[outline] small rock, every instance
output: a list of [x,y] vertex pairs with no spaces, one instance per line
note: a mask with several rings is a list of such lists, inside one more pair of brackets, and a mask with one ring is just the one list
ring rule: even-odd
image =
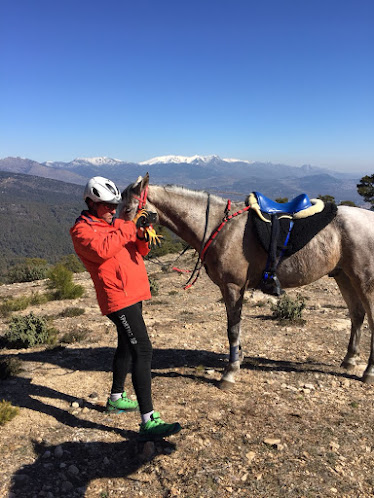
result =
[[247,455],[245,455],[248,461],[248,463],[251,463],[254,459],[256,454],[254,453],[256,452],[251,451],[247,453],[245,454]]
[[276,448],[280,445],[281,441],[280,439],[272,438],[265,438],[263,442],[267,445]]
[[71,407],[75,408],[79,408],[80,406],[78,401],[75,401],[71,403]]
[[332,440],[329,444],[329,446],[330,450],[336,452],[340,447],[340,446],[337,442],[333,441]]
[[51,451],[47,450],[43,455],[42,458],[50,458],[51,456]]
[[314,385],[309,383],[310,384],[304,384],[304,389],[315,390],[315,386]]
[[172,497],[180,496],[181,495],[181,491],[177,488],[176,487],[172,487],[169,492],[169,496]]
[[72,483],[69,481],[64,481],[62,484],[61,489],[63,492],[67,492],[71,491],[74,487]]
[[109,465],[110,464],[110,460],[105,456],[103,460],[103,464],[105,465]]
[[68,472],[72,475],[78,475],[79,473],[79,469],[74,465],[70,465],[68,468]]
[[61,446],[57,446],[54,451],[54,456],[57,458],[61,458],[63,455],[63,450]]
[[92,393],[91,393],[88,397],[93,400],[98,399],[98,393],[94,392]]

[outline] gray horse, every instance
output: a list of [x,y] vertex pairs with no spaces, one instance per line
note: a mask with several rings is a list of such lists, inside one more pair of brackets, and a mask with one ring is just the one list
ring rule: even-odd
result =
[[[374,213],[360,208],[339,206],[336,217],[303,248],[280,263],[277,272],[282,288],[298,287],[311,283],[328,274],[334,277],[348,307],[351,321],[351,334],[347,352],[341,366],[351,370],[357,364],[362,323],[366,313],[371,333],[371,349],[367,367],[362,380],[367,383],[374,383]],[[245,289],[258,287],[268,257],[254,234],[253,217],[245,211],[227,223],[209,248],[204,259],[204,266],[209,277],[221,289],[227,312],[227,327],[230,350],[229,362],[220,381],[220,388],[229,388],[235,380],[235,374],[239,371],[241,358],[240,342],[241,311]],[[122,194],[122,202],[119,208],[119,215],[122,219],[132,220],[139,206],[139,200],[147,192],[145,208],[158,214],[158,223],[167,227],[200,253],[203,246],[201,242],[206,241],[223,219],[227,201],[217,196],[176,186],[165,186],[149,185],[148,174],[126,188]],[[232,211],[236,212],[246,207],[243,203],[232,203]]]

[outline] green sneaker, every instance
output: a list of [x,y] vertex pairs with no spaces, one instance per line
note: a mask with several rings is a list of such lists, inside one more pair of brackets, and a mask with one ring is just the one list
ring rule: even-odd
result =
[[133,411],[138,410],[138,402],[132,400],[128,398],[126,392],[123,392],[120,398],[116,401],[112,401],[108,398],[106,406],[106,411],[110,413],[116,413],[129,412]]
[[160,417],[159,412],[155,412],[151,415],[151,419],[146,423],[140,424],[140,428],[139,433],[141,439],[144,440],[160,439],[177,433],[181,430],[181,425],[177,422],[169,424],[164,422]]

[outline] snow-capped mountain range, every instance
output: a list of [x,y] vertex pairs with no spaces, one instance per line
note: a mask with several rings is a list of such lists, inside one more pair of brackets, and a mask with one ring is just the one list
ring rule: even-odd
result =
[[218,155],[201,156],[197,155],[191,156],[167,155],[153,158],[139,163],[141,165],[169,164],[206,164],[219,161],[229,162],[242,162],[250,164],[250,161],[235,159],[227,159],[229,158],[221,159]]
[[10,157],[0,160],[0,170],[49,178],[84,185],[91,176],[102,176],[110,178],[123,188],[140,176],[149,171],[151,183],[166,184],[177,184],[196,189],[203,189],[220,194],[229,192],[233,199],[242,197],[255,189],[272,198],[283,197],[290,198],[304,192],[313,197],[320,195],[332,195],[338,200],[362,201],[357,192],[356,185],[362,176],[358,173],[346,174],[310,165],[304,165],[300,167],[230,158],[221,159],[218,155],[199,156],[164,155],[137,163],[106,157],[87,157],[77,158],[69,162],[51,161],[41,163],[28,159]]

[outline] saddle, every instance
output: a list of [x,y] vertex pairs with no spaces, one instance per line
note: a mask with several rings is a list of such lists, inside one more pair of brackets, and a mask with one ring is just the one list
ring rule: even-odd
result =
[[295,220],[309,217],[324,210],[324,202],[320,199],[311,199],[304,193],[299,195],[289,202],[285,203],[279,203],[274,201],[260,193],[255,191],[248,196],[246,200],[246,205],[251,207],[263,221],[270,223],[271,221],[271,215],[276,214],[279,219],[286,218]]
[[332,202],[325,203],[319,199],[309,199],[306,194],[302,194],[287,203],[277,203],[257,192],[253,192],[246,198],[246,203],[251,209],[255,232],[263,248],[268,254],[267,264],[259,286],[262,291],[272,295],[278,296],[284,293],[276,275],[276,269],[282,259],[290,256],[304,247],[315,235],[329,224],[336,217],[337,206]]

